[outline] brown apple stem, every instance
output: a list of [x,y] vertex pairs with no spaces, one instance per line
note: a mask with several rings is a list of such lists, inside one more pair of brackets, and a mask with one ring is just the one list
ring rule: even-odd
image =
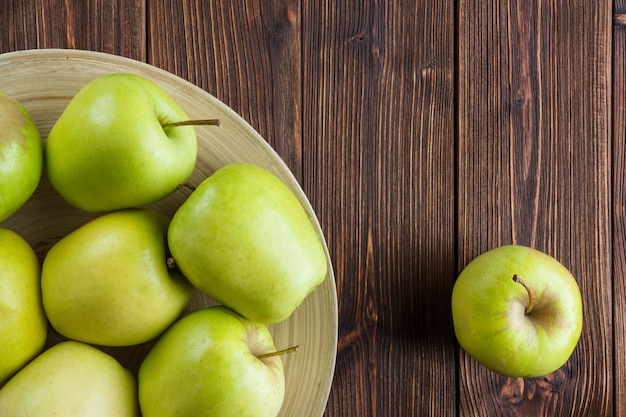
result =
[[216,126],[220,125],[220,119],[199,119],[197,120],[187,120],[175,122],[167,123],[161,126],[164,127],[168,127],[189,126],[207,125]]
[[166,260],[166,264],[168,269],[172,269],[176,268],[176,261],[174,257],[173,256],[169,256]]
[[263,359],[267,358],[286,354],[294,352],[299,348],[299,345],[296,345],[283,350],[275,351],[263,354],[257,356],[258,359]]
[[525,314],[528,315],[531,313],[534,307],[535,301],[535,297],[534,293],[525,281],[521,279],[518,275],[514,274],[512,280],[520,284],[525,288],[527,292],[529,297],[529,301],[528,305],[525,310]]

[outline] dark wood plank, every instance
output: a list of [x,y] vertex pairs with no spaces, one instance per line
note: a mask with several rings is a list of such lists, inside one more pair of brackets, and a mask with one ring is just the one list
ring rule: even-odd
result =
[[149,15],[148,55],[150,63],[185,78],[222,100],[254,127],[282,157],[298,179],[302,179],[301,67],[300,36],[300,2],[295,0],[276,0],[257,2],[190,1],[172,2],[168,0],[154,0],[148,9]]
[[322,221],[335,265],[339,298],[339,341],[337,367],[326,416],[444,416],[456,414],[455,352],[451,327],[449,297],[455,274],[454,179],[454,14],[452,2],[408,1],[377,2],[373,1],[341,1],[303,2],[304,111],[303,159],[306,185]]
[[511,415],[608,416],[613,412],[613,346],[612,342],[610,192],[610,86],[611,4],[604,2],[546,2],[461,0],[459,7],[459,268],[484,251],[502,244],[513,243],[529,245],[553,255],[568,267],[577,279],[582,292],[585,314],[582,338],[571,360],[561,369],[546,377],[526,380],[500,377],[489,372],[464,353],[460,354],[460,415],[465,416]]
[[0,53],[18,50],[42,48],[61,48],[84,49],[116,54],[144,61],[146,57],[146,48],[145,5],[144,1],[129,2],[122,0],[25,0],[5,0],[0,3],[0,14],[4,19],[0,36]]
[[612,132],[613,144],[612,148],[613,184],[612,190],[613,236],[613,266],[614,288],[613,295],[614,313],[614,331],[615,355],[614,359],[615,379],[615,404],[616,416],[621,417],[626,416],[626,407],[621,406],[626,403],[626,317],[624,313],[626,309],[626,0],[615,0],[613,10],[614,14],[613,39],[612,108],[613,128]]

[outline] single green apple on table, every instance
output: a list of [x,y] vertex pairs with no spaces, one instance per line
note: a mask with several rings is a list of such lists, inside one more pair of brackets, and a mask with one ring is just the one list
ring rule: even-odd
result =
[[227,416],[272,417],[277,415],[284,399],[284,376],[282,362],[275,349],[271,334],[265,325],[252,322],[224,306],[215,306],[196,311],[180,319],[162,335],[141,364],[138,377],[140,407],[143,417],[216,417]]
[[178,122],[188,121],[187,115],[159,85],[141,76],[122,73],[116,73],[98,77],[86,85],[74,96],[50,131],[45,148],[47,172],[52,185],[72,205],[89,212],[101,212],[146,205],[167,196],[189,177],[195,166],[197,151],[197,141],[193,126],[177,126]]
[[286,319],[326,277],[327,263],[324,249],[303,207],[293,192],[274,175],[258,166],[241,163],[234,163],[222,167],[202,182],[174,214],[168,232],[168,243],[176,264],[192,284],[214,299],[252,320],[264,323],[275,323]]
[[165,216],[151,210],[138,208],[117,211],[100,216],[72,232],[56,243],[44,257],[42,272],[42,292],[44,308],[51,324],[61,335],[71,339],[103,346],[127,346],[142,343],[154,338],[164,331],[183,312],[190,300],[193,288],[178,270],[168,268],[166,234],[169,221]]
[[39,131],[33,119],[23,105],[13,98],[0,93],[0,221],[4,220],[16,211],[32,196],[40,181],[43,169],[43,152],[41,139]]
[[30,246],[21,236],[10,230],[0,228],[0,295],[0,385],[43,350],[47,335],[47,327],[48,323],[42,305],[40,289],[40,274],[41,270],[39,260]]
[[564,365],[574,351],[581,335],[583,315],[580,291],[574,277],[559,261],[540,251],[520,245],[507,245],[490,250],[471,261],[460,274],[453,288],[452,297],[452,314],[455,333],[462,348],[485,367],[501,375],[512,377],[537,377],[547,375]]
[[0,391],[0,415],[8,417],[18,416],[31,417],[48,417],[52,416],[75,417],[138,417],[137,385],[135,378],[130,371],[122,367],[114,358],[92,346],[74,341],[64,341],[43,352],[13,377]]

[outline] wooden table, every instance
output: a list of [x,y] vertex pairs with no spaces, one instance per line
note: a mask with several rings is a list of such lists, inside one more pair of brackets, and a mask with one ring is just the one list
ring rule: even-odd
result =
[[[336,371],[326,416],[626,416],[626,194],[626,0],[549,1],[441,0],[338,1],[100,0],[3,0],[0,4],[0,52],[37,48],[74,48],[108,52],[147,62],[191,81],[228,104],[266,138],[292,169],[318,213],[334,264],[339,302],[339,329]],[[471,259],[492,247],[510,243],[529,245],[555,256],[573,272],[582,291],[585,315],[582,339],[566,366],[543,379],[509,379],[492,374],[464,353],[456,342],[451,324],[450,295],[456,276]]]

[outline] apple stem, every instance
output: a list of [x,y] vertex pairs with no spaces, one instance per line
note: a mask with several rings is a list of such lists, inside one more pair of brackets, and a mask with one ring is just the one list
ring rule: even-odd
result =
[[219,126],[221,122],[219,119],[199,119],[197,120],[189,120],[167,123],[162,125],[163,128],[167,127],[190,126],[204,125]]
[[166,264],[168,269],[172,269],[176,268],[176,261],[174,257],[173,256],[169,256],[166,260]]
[[529,298],[529,303],[525,310],[525,314],[528,315],[531,313],[534,307],[535,301],[535,297],[534,293],[525,281],[521,279],[518,275],[514,274],[512,279],[517,283],[521,284],[526,290],[528,294]]
[[258,359],[263,359],[267,358],[286,354],[294,352],[299,348],[299,345],[296,345],[283,350],[275,351],[263,354],[257,356]]

